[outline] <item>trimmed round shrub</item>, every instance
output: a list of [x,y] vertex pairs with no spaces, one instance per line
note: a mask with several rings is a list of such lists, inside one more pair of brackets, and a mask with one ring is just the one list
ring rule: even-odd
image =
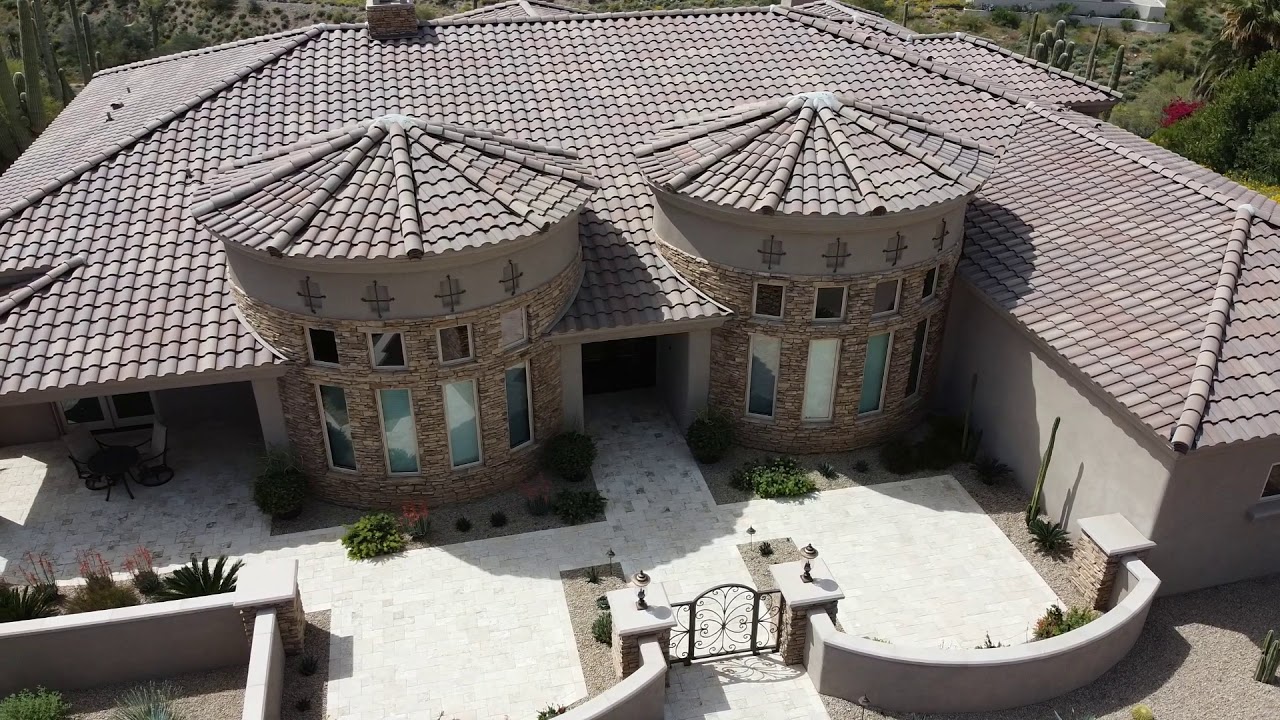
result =
[[753,492],[763,498],[788,497],[806,495],[816,490],[816,485],[794,458],[784,456],[748,461],[738,468],[731,477],[730,484],[737,489]]
[[594,491],[583,491],[563,490],[556,495],[553,501],[553,509],[563,522],[569,525],[574,525],[591,520],[603,513],[607,503],[606,499],[599,493]]
[[724,412],[712,408],[698,414],[687,430],[686,439],[691,452],[696,460],[703,463],[715,463],[722,459],[732,446],[734,434],[732,419]]
[[896,437],[883,444],[879,451],[879,459],[884,468],[892,473],[902,475],[913,472],[918,468],[913,446],[903,437]]
[[545,469],[569,481],[580,481],[586,478],[591,469],[597,454],[594,440],[586,434],[575,432],[566,432],[552,438],[546,442],[542,452],[542,464]]
[[308,491],[307,479],[290,454],[279,450],[267,451],[263,457],[260,470],[254,482],[254,502],[263,513],[273,517],[281,517],[293,515],[300,511],[306,499]]
[[366,515],[348,527],[341,541],[350,559],[356,560],[369,559],[380,556],[399,552],[405,548],[405,540],[400,526],[395,517],[387,513],[383,512]]

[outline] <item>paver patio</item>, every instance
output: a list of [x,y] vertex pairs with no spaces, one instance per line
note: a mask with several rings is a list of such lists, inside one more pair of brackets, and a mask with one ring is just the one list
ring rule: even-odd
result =
[[[3,492],[0,554],[10,560],[28,548],[73,558],[75,548],[114,543],[125,551],[142,541],[168,558],[183,559],[187,552],[228,552],[254,558],[297,558],[306,609],[333,610],[328,715],[344,719],[527,717],[550,702],[571,702],[586,693],[558,571],[602,562],[611,547],[628,574],[644,568],[678,600],[724,582],[751,583],[737,547],[752,525],[759,539],[786,536],[815,545],[848,595],[839,612],[845,630],[902,644],[971,647],[989,633],[994,641],[1023,642],[1033,621],[1057,597],[952,477],[943,476],[825,492],[813,499],[715,505],[674,423],[656,403],[634,396],[600,396],[588,399],[589,430],[599,445],[594,481],[611,502],[604,522],[413,551],[377,562],[348,562],[333,529],[274,537],[249,503],[247,475],[253,453],[196,456],[171,484],[108,503],[79,486],[51,447],[0,461],[0,487]],[[826,718],[807,675],[760,658],[748,658],[673,670],[668,717],[761,718],[760,707],[786,711],[781,717]],[[38,482],[33,464],[50,463]],[[93,510],[110,505],[112,516],[95,515]],[[157,489],[169,499],[144,500]]]

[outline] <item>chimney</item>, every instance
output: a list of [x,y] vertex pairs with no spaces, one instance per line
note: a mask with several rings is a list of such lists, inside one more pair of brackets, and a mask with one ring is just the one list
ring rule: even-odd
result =
[[367,0],[366,11],[369,34],[374,40],[387,40],[407,38],[417,36],[418,24],[413,0]]

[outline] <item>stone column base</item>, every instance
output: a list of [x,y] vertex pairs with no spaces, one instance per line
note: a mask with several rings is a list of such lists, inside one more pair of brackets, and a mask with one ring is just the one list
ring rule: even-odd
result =
[[1144,559],[1155,544],[1146,538],[1120,514],[1105,515],[1079,520],[1080,533],[1069,569],[1071,585],[1085,598],[1086,605],[1103,613],[1111,607],[1115,581],[1121,558],[1132,554]]

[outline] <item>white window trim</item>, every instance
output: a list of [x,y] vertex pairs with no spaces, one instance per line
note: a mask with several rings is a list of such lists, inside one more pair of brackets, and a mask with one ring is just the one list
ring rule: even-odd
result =
[[1267,473],[1263,480],[1263,486],[1260,490],[1257,502],[1264,503],[1280,503],[1280,493],[1268,496],[1264,494],[1266,490],[1267,482],[1271,474],[1280,463],[1276,463],[1269,466]]
[[[522,332],[522,336],[519,340],[512,342],[503,344],[502,349],[507,350],[525,346],[529,343],[529,336],[527,312],[527,308],[523,305],[514,309],[520,311],[520,316]],[[499,319],[499,334],[501,335],[502,328],[501,325],[502,317],[511,311],[511,309],[500,314]]]
[[[406,340],[406,333],[401,330],[389,330],[372,330],[365,333],[367,342],[371,368],[376,371],[386,372],[403,371],[409,369],[408,362],[409,355]],[[375,334],[396,334],[400,336],[401,345],[405,360],[405,365],[378,365],[376,362],[376,351],[374,346],[372,336]]]
[[[460,323],[452,325],[437,328],[436,333],[437,348],[439,361],[442,366],[449,366],[462,364],[475,360],[474,333],[474,329],[471,323]],[[446,361],[443,356],[443,345],[441,333],[445,329],[453,328],[463,326],[467,327],[468,351],[468,355],[463,358]]]
[[[332,329],[312,326],[306,326],[304,329],[308,354],[309,363],[315,366],[335,368],[340,367],[340,363],[335,363],[317,360],[311,338],[311,331],[331,332],[334,336],[335,348],[338,348],[338,342],[337,331]],[[339,360],[341,359],[340,350],[339,352]]]
[[[848,298],[848,288],[844,285],[833,284],[831,285],[820,285],[815,287],[814,296],[814,302],[811,312],[811,320],[816,323],[839,323],[844,321],[847,310]],[[818,306],[818,296],[820,289],[837,288],[843,290],[840,310],[836,318],[818,318],[816,314]]]
[[[478,394],[478,378],[461,378],[439,383],[445,419],[445,434],[450,458],[451,470],[460,471],[483,465],[485,457],[481,411]],[[473,393],[473,407],[475,408],[478,457],[476,461],[462,465],[453,465],[452,438],[449,431],[450,427],[449,413],[447,399],[445,392],[448,385],[471,382]]]
[[[878,312],[873,312],[870,318],[874,319],[889,317],[898,313],[901,305],[901,296],[903,283],[901,276],[895,280],[896,284],[894,303],[893,307],[889,310]],[[879,281],[872,287],[872,301],[874,304],[875,298],[875,290],[881,283],[889,281]]]
[[[924,320],[924,341],[921,347],[921,351],[920,364],[916,371],[916,375],[914,379],[915,390],[905,397],[910,398],[919,396],[921,392],[923,373],[925,367],[928,345],[928,337],[931,326],[931,317]],[[886,369],[889,363],[886,360]],[[914,343],[914,331],[913,333],[913,345]]]
[[804,391],[806,395],[809,381],[808,372],[808,363],[813,351],[813,342],[824,340],[835,340],[837,344],[831,375],[831,397],[826,410],[826,415],[822,417],[804,417],[804,395],[801,396],[801,416],[802,422],[820,423],[831,421],[834,417],[834,402],[836,397],[840,358],[843,347],[843,343],[840,338],[812,338],[809,342],[809,354],[806,358],[806,379]]
[[[787,296],[787,287],[786,283],[766,281],[755,281],[753,287],[751,301],[751,316],[757,318],[762,318],[772,320],[782,320],[785,314],[785,308]],[[757,312],[756,304],[758,289],[762,285],[777,286],[782,288],[782,297],[780,302],[779,315],[776,316],[763,314]]]
[[[413,406],[413,392],[411,388],[402,388],[390,387],[388,388],[376,388],[374,392],[379,421],[381,440],[384,452],[384,466],[388,476],[421,476],[422,468],[421,457],[417,440],[417,432],[416,413]],[[414,471],[392,471],[390,463],[390,448],[387,442],[387,431],[380,393],[384,390],[402,390],[409,393],[410,420],[413,427],[414,453],[418,469]]]
[[[744,413],[746,417],[764,421],[773,421],[776,416],[776,399],[781,370],[781,348],[782,338],[764,334],[754,333],[750,335],[748,348],[746,386],[744,401]],[[754,348],[757,337],[769,337],[779,341],[779,368],[775,374],[774,385],[772,392],[771,405],[774,414],[768,415],[763,415],[751,412],[750,407],[752,367],[752,360],[754,356]]]
[[936,297],[942,268],[941,264],[936,264],[932,269],[934,274],[932,286],[927,294],[923,295],[922,300],[927,301],[934,299]]
[[[529,440],[515,446],[510,446],[510,436],[509,439],[509,450],[513,451],[527,447],[533,444],[536,440],[532,391],[532,380],[529,363],[525,361],[508,367],[504,370],[504,393],[505,391],[505,372],[517,368],[523,368],[525,372],[526,399],[528,410],[528,420]],[[509,402],[508,404],[508,423],[509,421]],[[509,424],[507,433],[510,433]]]
[[[876,409],[858,413],[858,417],[864,417],[871,416],[884,411],[888,387],[888,379],[892,361],[895,336],[896,331],[890,331],[886,333],[875,333],[874,335],[888,334],[885,361],[881,379],[881,384],[879,400]],[[869,341],[872,336],[868,336],[868,348],[869,346]],[[860,390],[859,403],[861,400],[861,388]]]
[[[342,473],[355,474],[359,473],[359,462],[356,460],[356,468],[348,468],[337,466],[333,463],[333,453],[329,442],[322,395],[320,390],[322,383],[314,383],[315,394],[321,427],[321,431],[326,457],[326,462],[330,470]],[[344,395],[344,400],[347,399],[347,389],[336,385],[328,385],[341,390]],[[354,448],[354,434],[352,440]]]

